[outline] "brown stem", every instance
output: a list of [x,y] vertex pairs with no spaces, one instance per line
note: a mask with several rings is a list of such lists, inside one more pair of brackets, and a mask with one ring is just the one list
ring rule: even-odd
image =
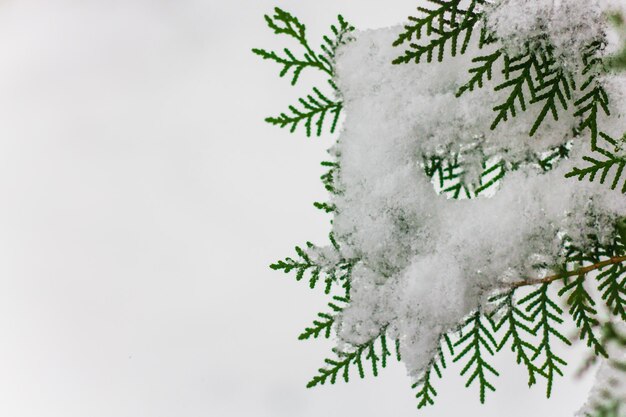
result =
[[523,286],[543,284],[549,283],[567,277],[579,275],[583,275],[587,273],[604,267],[610,265],[621,263],[626,261],[626,256],[619,257],[614,257],[601,262],[574,270],[549,276],[539,279],[529,279],[511,284],[511,288],[518,288]]

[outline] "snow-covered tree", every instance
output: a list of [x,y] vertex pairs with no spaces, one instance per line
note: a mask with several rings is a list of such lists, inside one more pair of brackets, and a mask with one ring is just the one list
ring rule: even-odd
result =
[[589,362],[602,361],[593,393],[581,416],[626,415],[626,200],[626,82],[623,14],[626,6],[622,0],[421,0],[416,15],[397,28],[358,32],[340,15],[318,49],[308,39],[304,23],[279,7],[265,18],[270,29],[295,41],[298,48],[277,52],[254,48],[253,52],[280,65],[280,74],[296,85],[302,72],[314,69],[328,75],[328,85],[311,93],[266,122],[311,136],[340,130],[322,178],[330,199],[314,205],[333,217],[329,244],[296,246],[295,255],[270,265],[324,290],[331,298],[327,307],[300,336],[300,340],[336,336],[337,347],[309,383],[309,387],[379,372],[392,358],[403,362],[414,383],[418,409],[435,403],[436,385],[450,361],[460,362],[467,386],[477,390],[481,403],[496,389],[498,374],[491,357],[504,349],[512,350],[519,365],[526,369],[529,387],[541,383],[550,398],[567,363],[556,345],[572,343],[563,329],[570,321],[591,353]]

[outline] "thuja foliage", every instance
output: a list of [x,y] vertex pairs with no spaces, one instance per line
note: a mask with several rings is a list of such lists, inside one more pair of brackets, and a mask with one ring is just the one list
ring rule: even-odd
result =
[[[493,52],[472,58],[475,66],[469,69],[469,80],[457,90],[457,97],[492,84],[494,91],[504,91],[508,94],[503,102],[494,107],[494,115],[491,130],[531,108],[538,108],[536,119],[529,132],[532,138],[549,117],[558,122],[561,112],[569,112],[580,121],[577,131],[578,135],[589,135],[591,151],[597,154],[586,157],[589,166],[574,169],[568,176],[604,183],[610,177],[610,186],[615,189],[622,183],[626,159],[618,141],[602,131],[598,121],[601,114],[610,115],[610,106],[608,96],[598,77],[610,67],[618,68],[621,55],[614,56],[605,63],[597,54],[604,46],[603,41],[593,41],[581,52],[584,65],[580,74],[572,74],[569,69],[563,67],[553,55],[553,48],[546,39],[539,35],[519,53],[512,56],[503,47]],[[481,0],[472,0],[465,9],[460,8],[461,0],[428,0],[432,7],[419,7],[420,16],[409,18],[410,22],[399,35],[394,45],[406,47],[406,51],[393,62],[397,64],[419,63],[425,54],[427,63],[433,60],[433,51],[437,51],[437,60],[442,61],[447,52],[452,56],[465,53],[471,36],[479,36],[479,48],[496,43],[497,39],[488,30],[484,24],[480,8],[489,2]],[[503,68],[495,83],[495,68],[502,64]],[[581,85],[575,85],[574,78],[584,79]],[[620,16],[616,15],[614,19],[624,24]],[[626,193],[626,183],[620,189]]]
[[[459,363],[467,387],[477,390],[479,400],[484,403],[489,393],[495,391],[500,373],[493,364],[493,356],[504,350],[512,351],[518,365],[525,369],[528,386],[542,385],[548,398],[552,395],[567,364],[560,348],[573,343],[566,335],[566,321],[577,327],[578,339],[587,346],[594,357],[608,357],[607,343],[626,341],[598,311],[605,308],[615,320],[626,321],[626,223],[616,224],[613,243],[603,245],[595,235],[586,236],[591,244],[583,248],[576,247],[567,237],[562,238],[561,259],[558,265],[537,264],[544,278],[520,280],[496,291],[487,304],[470,313],[457,329],[441,334],[437,351],[413,383],[418,408],[435,404],[438,383],[450,363]],[[602,131],[600,115],[611,115],[611,105],[600,79],[602,73],[618,66],[619,57],[607,62],[598,56],[604,45],[601,40],[589,44],[581,53],[584,66],[579,69],[564,68],[554,54],[554,47],[539,33],[516,54],[511,55],[504,47],[473,57],[467,80],[456,92],[459,97],[487,87],[505,94],[505,99],[494,107],[491,129],[515,119],[520,113],[535,109],[536,118],[528,133],[530,138],[536,135],[549,118],[557,122],[565,111],[577,119],[576,140],[588,140],[590,154],[583,158],[589,165],[576,168],[566,175],[578,180],[596,181],[620,192],[626,192],[626,160],[620,147],[623,142]],[[285,49],[281,52],[252,49],[255,54],[278,65],[280,77],[288,77],[294,86],[306,68],[316,69],[327,75],[331,93],[323,93],[317,88],[284,113],[266,119],[267,123],[294,131],[303,126],[307,136],[320,136],[326,127],[331,134],[336,130],[342,108],[341,98],[333,81],[336,49],[350,40],[351,25],[340,15],[317,50],[311,46],[303,23],[286,11],[276,8],[273,15],[265,16],[268,27],[277,34],[292,38],[298,50]],[[428,0],[428,7],[420,7],[392,45],[405,50],[392,62],[399,65],[423,65],[467,52],[472,37],[478,37],[478,47],[498,45],[499,39],[485,26],[483,10],[488,0]],[[304,340],[331,337],[337,317],[350,302],[351,271],[359,259],[344,259],[338,244],[330,234],[332,254],[310,243],[295,249],[295,254],[272,264],[270,268],[292,274],[313,289],[320,288],[331,297],[327,310],[320,313],[298,338]],[[506,174],[524,164],[532,164],[549,172],[558,161],[569,156],[570,145],[565,143],[539,155],[530,155],[522,162],[484,156],[478,176],[468,175],[463,154],[451,152],[423,157],[422,169],[439,191],[454,199],[471,199],[494,190]],[[385,326],[370,340],[358,345],[341,342],[308,383],[309,388],[341,380],[348,382],[351,376],[378,375],[391,359],[400,360],[400,341],[390,337]],[[341,194],[335,178],[341,167],[338,161],[325,161],[326,173],[320,178],[329,194]],[[610,400],[597,406],[597,413],[590,417],[609,416],[622,406],[618,401]],[[331,203],[315,202],[314,206],[327,213],[337,210]]]
[[306,69],[314,69],[320,71],[329,77],[327,82],[331,88],[331,93],[323,93],[319,88],[314,87],[312,92],[304,97],[299,99],[297,104],[289,106],[287,111],[265,119],[269,123],[283,128],[287,127],[292,133],[300,126],[304,126],[307,136],[315,135],[320,136],[327,124],[331,133],[335,131],[342,109],[342,102],[333,97],[337,89],[333,81],[334,69],[334,58],[337,48],[347,40],[350,32],[354,29],[342,16],[338,16],[338,23],[331,26],[331,34],[324,36],[321,46],[316,50],[310,44],[307,38],[306,26],[291,14],[279,8],[275,8],[273,15],[266,15],[265,19],[269,28],[276,34],[290,37],[302,52],[296,53],[286,47],[281,53],[256,48],[251,51],[264,59],[273,61],[281,67],[279,75],[283,77],[287,76],[291,78],[291,85],[295,85],[298,81],[302,72]]

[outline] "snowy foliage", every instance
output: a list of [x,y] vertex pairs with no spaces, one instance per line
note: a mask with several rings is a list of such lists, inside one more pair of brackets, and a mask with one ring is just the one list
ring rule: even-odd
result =
[[468,386],[477,386],[481,402],[495,387],[499,372],[491,365],[489,357],[506,347],[514,352],[518,363],[527,369],[529,387],[544,379],[548,397],[566,362],[554,349],[556,343],[570,344],[560,328],[565,320],[571,320],[594,356],[611,357],[601,329],[608,316],[626,321],[626,228],[621,220],[625,214],[626,168],[626,75],[606,70],[606,56],[618,50],[605,14],[619,9],[621,1],[533,0],[431,0],[404,26],[357,33],[342,17],[332,29],[336,41],[326,37],[323,52],[315,53],[304,39],[304,24],[280,9],[266,21],[279,34],[275,21],[283,21],[306,51],[300,61],[289,51],[285,60],[272,52],[253,51],[284,66],[281,76],[293,68],[315,67],[332,75],[330,82],[338,97],[332,100],[322,96],[307,107],[312,95],[300,101],[307,111],[290,108],[294,115],[266,119],[271,123],[295,129],[300,118],[305,119],[306,133],[311,135],[313,119],[306,111],[320,115],[315,133],[321,134],[326,105],[337,109],[330,130],[335,131],[339,109],[347,114],[337,141],[330,149],[329,171],[322,179],[331,199],[315,206],[333,215],[330,245],[296,248],[298,259],[287,258],[272,265],[275,270],[296,271],[296,280],[307,278],[312,288],[322,281],[326,292],[341,291],[300,338],[337,335],[338,346],[308,386],[349,379],[351,366],[363,377],[366,362],[375,376],[393,355],[403,362],[414,382],[419,408],[432,404],[437,393],[433,383],[450,361],[460,362]]

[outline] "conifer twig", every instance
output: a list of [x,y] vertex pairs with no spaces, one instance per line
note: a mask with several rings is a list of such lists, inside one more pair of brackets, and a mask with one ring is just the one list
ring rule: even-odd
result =
[[572,276],[583,275],[595,270],[611,265],[618,264],[626,261],[626,256],[620,256],[618,257],[613,257],[601,262],[596,263],[585,267],[552,275],[539,279],[530,279],[523,281],[516,282],[511,284],[511,288],[517,288],[532,285],[547,284],[557,280]]

